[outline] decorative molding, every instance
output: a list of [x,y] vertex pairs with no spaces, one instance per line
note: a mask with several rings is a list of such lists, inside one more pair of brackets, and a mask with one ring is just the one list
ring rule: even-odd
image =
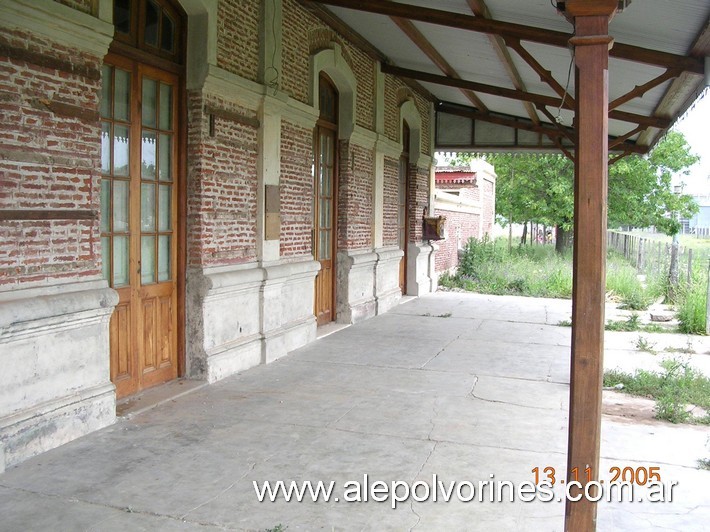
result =
[[355,127],[357,80],[352,70],[343,55],[341,45],[332,42],[332,49],[325,49],[311,56],[310,67],[311,82],[310,86],[309,101],[315,109],[319,111],[318,93],[319,73],[325,72],[337,88],[339,99],[338,136],[339,140],[348,140],[351,136]]
[[0,4],[0,20],[5,27],[13,27],[28,31],[34,34],[48,39],[55,43],[70,47],[95,56],[101,58],[105,56],[113,39],[114,26],[98,18],[51,0],[3,0]]
[[377,143],[378,139],[378,135],[371,131],[360,126],[356,125],[352,134],[350,138],[350,143],[363,147],[367,149],[373,149]]

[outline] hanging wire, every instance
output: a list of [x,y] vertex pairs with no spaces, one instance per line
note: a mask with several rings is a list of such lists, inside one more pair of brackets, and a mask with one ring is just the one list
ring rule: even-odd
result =
[[276,4],[275,0],[272,0],[272,14],[271,27],[274,44],[272,53],[271,64],[265,70],[265,79],[266,77],[266,73],[273,71],[273,77],[269,80],[264,80],[267,86],[274,89],[274,95],[278,90],[280,73],[278,69],[274,66],[276,61],[277,47],[279,42],[276,35]]
[[559,107],[557,111],[556,122],[562,125],[561,111],[564,105],[569,89],[571,80],[571,76],[574,63],[575,59],[575,53],[573,48],[569,67],[568,71],[568,75],[566,84],[562,99]]

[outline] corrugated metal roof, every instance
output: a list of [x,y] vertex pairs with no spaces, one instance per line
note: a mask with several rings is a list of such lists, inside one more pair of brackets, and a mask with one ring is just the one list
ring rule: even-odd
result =
[[[610,33],[616,42],[688,57],[700,36],[710,34],[710,1],[706,0],[636,0],[610,22]],[[415,20],[413,24],[446,60],[461,78],[470,81],[512,89],[514,84],[488,35]],[[431,74],[444,75],[441,71],[388,16],[341,7],[327,8],[382,52],[394,65]],[[676,83],[677,95],[674,101],[663,101],[673,81],[666,81],[640,97],[623,104],[617,110],[640,115],[676,119],[691,104],[704,87],[703,77],[693,73]],[[550,0],[486,0],[485,4],[494,20],[567,33],[573,33],[572,25],[551,6]],[[609,96],[611,101],[664,73],[665,68],[612,57],[609,63]],[[562,86],[566,86],[572,57],[569,49],[537,43],[523,42],[525,48]],[[554,90],[513,50],[508,51],[527,92],[558,98]],[[491,112],[528,119],[528,111],[521,101],[476,92],[477,96]],[[473,14],[468,0],[409,0],[396,3],[401,5],[425,7],[469,16]],[[459,89],[421,81],[422,85],[438,100],[471,107],[471,101]],[[608,123],[611,136],[622,136],[637,127],[633,123],[612,119]],[[651,128],[631,136],[631,141],[643,140],[646,148],[657,139],[662,130]],[[571,126],[574,112],[563,109],[559,114],[564,125]],[[696,55],[710,55],[710,37],[706,37]],[[537,110],[537,119],[544,125],[554,127],[548,117]],[[568,89],[574,95],[574,76],[570,78]],[[554,117],[558,115],[558,109],[547,107]]]

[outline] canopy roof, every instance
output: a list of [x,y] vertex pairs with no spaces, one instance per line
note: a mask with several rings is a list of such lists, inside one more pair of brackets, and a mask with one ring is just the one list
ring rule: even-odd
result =
[[[564,3],[553,0],[408,0],[404,3],[381,0],[302,0],[303,4],[382,61],[384,71],[414,80],[431,94],[437,106],[436,148],[444,150],[489,149],[493,150],[552,149],[573,150],[574,80],[571,51],[567,43],[574,30],[563,14]],[[710,2],[706,0],[639,0],[618,2],[623,9],[610,23],[610,33],[615,39],[609,63],[609,118],[610,150],[625,153],[645,153],[703,91],[710,75]]]

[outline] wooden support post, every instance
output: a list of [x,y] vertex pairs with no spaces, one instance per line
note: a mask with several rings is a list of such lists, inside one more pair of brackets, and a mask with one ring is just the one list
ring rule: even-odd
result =
[[[576,77],[576,118],[577,148],[575,165],[574,264],[571,365],[567,475],[567,482],[575,480],[575,472],[591,471],[591,475],[578,476],[585,481],[598,480],[599,472],[603,363],[606,255],[607,186],[608,176],[608,67],[609,51],[613,40],[608,34],[609,22],[619,3],[608,0],[571,0],[566,3],[567,17],[575,23],[575,35],[569,42],[575,49]],[[566,501],[565,530],[569,532],[590,532],[596,529],[597,505],[582,496],[579,501]],[[570,489],[572,494],[579,495],[581,490]]]

